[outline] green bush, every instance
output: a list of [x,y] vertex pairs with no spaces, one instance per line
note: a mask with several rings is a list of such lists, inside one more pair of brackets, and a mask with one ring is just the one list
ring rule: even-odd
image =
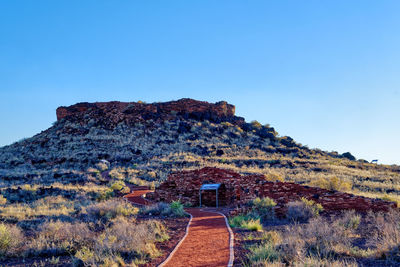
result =
[[178,201],[174,201],[169,204],[168,204],[161,202],[155,204],[150,206],[145,206],[140,209],[140,213],[142,214],[158,216],[175,217],[184,217],[189,215],[184,211],[184,206]]
[[111,188],[109,189],[108,189],[104,191],[97,194],[96,200],[98,201],[102,201],[107,200],[111,198],[115,195],[113,190]]
[[263,228],[260,222],[260,219],[251,219],[247,221],[244,221],[242,224],[242,228],[244,228],[253,231],[262,231]]
[[127,187],[124,181],[119,180],[115,182],[109,187],[114,191],[115,191],[125,194],[129,193],[130,191],[129,187]]
[[180,201],[174,201],[170,203],[170,207],[173,214],[177,217],[183,217],[187,215],[185,211],[184,210],[183,204],[180,203]]
[[274,262],[279,260],[280,258],[279,252],[276,250],[274,245],[270,243],[265,243],[267,244],[262,244],[251,246],[249,248],[250,253],[246,254],[249,261],[253,264],[259,262]]
[[253,200],[250,204],[251,205],[251,209],[250,216],[256,218],[260,218],[262,222],[265,222],[270,221],[275,219],[275,215],[274,208],[276,206],[276,202],[273,199],[266,197],[262,198],[257,198]]
[[233,217],[232,217],[228,219],[229,225],[232,227],[238,228],[242,226],[242,224],[247,218],[247,216],[243,215],[238,215]]
[[170,205],[167,204],[163,202],[160,202],[153,205],[141,207],[140,212],[141,214],[158,216],[160,215],[164,216],[168,216],[172,215],[172,211],[171,210]]
[[228,219],[228,221],[231,227],[248,229],[249,230],[256,231],[260,231],[262,230],[262,226],[259,218],[254,218],[248,215],[239,215]]

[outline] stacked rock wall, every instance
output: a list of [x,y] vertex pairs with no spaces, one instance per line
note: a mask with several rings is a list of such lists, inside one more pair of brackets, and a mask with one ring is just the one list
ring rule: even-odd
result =
[[190,203],[195,206],[199,205],[199,189],[203,183],[220,183],[225,186],[224,197],[224,204],[239,207],[251,200],[257,197],[270,197],[277,202],[276,212],[284,214],[285,210],[285,205],[289,202],[298,200],[302,197],[315,201],[323,206],[325,211],[332,212],[353,209],[359,212],[376,211],[386,211],[397,206],[395,203],[377,199],[367,198],[346,193],[299,185],[299,184],[283,182],[270,182],[265,180],[263,175],[250,175],[244,176],[232,171],[221,169],[208,167],[198,170],[177,172],[169,175],[167,180],[149,197],[156,201],[164,201],[169,202],[175,200],[179,200],[184,203]]
[[56,112],[57,116],[57,120],[65,119],[77,121],[82,124],[92,119],[99,120],[108,126],[115,127],[119,122],[132,123],[141,122],[149,120],[172,120],[179,117],[187,119],[207,120],[217,122],[226,121],[238,124],[244,123],[244,119],[235,116],[235,106],[223,101],[218,102],[214,104],[203,101],[199,101],[191,99],[179,99],[181,100],[167,102],[146,104],[141,102],[122,102],[114,101],[110,102],[80,103],[67,107],[59,107]]

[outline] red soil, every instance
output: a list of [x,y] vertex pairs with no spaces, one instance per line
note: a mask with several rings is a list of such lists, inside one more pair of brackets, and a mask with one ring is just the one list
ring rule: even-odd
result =
[[192,220],[189,225],[189,231],[187,236],[172,256],[162,267],[169,267],[206,266],[227,266],[230,258],[230,248],[229,244],[230,240],[230,235],[223,216],[214,212],[205,211],[195,208],[185,210],[193,216]]
[[152,190],[148,190],[147,187],[137,187],[130,189],[132,190],[130,194],[124,195],[124,199],[125,198],[132,203],[136,205],[147,205],[151,204],[151,202],[143,198],[144,195],[150,192],[154,192]]
[[[216,212],[207,211],[197,208],[186,209],[186,211],[193,216],[188,228],[188,233],[184,240],[178,246],[171,256],[163,263],[159,266],[168,267],[178,267],[197,266],[202,267],[211,266],[215,267],[220,266],[227,266],[230,262],[230,234],[224,216]],[[130,194],[123,196],[128,200],[134,204],[139,205],[149,205],[151,202],[143,198],[143,195],[152,191],[142,187],[135,187]],[[233,258],[233,250],[232,255]]]

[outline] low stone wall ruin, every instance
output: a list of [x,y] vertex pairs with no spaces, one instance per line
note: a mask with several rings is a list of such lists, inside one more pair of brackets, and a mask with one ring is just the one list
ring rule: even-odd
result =
[[[326,212],[333,212],[352,209],[358,212],[377,211],[387,211],[391,208],[395,208],[396,204],[392,202],[352,195],[347,193],[300,185],[295,183],[266,181],[263,175],[251,175],[243,176],[233,171],[215,168],[208,167],[198,170],[177,172],[169,175],[166,181],[157,188],[155,192],[148,196],[155,201],[162,201],[169,202],[175,200],[179,200],[183,203],[190,203],[195,206],[199,206],[199,192],[200,186],[204,183],[219,183],[224,184],[225,188],[223,199],[219,201],[225,205],[240,207],[249,201],[257,197],[269,197],[273,199],[277,202],[276,210],[278,214],[285,212],[285,207],[288,202],[299,200],[302,196],[321,204]],[[212,194],[205,194],[210,198],[214,195]]]

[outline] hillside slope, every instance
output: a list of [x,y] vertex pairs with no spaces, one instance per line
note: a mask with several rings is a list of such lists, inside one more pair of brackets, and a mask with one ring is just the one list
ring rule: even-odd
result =
[[61,107],[57,109],[57,120],[52,127],[32,137],[4,147],[0,148],[0,167],[1,187],[26,184],[50,184],[56,181],[66,184],[92,181],[97,178],[90,169],[102,160],[109,161],[111,174],[121,176],[128,181],[163,181],[171,170],[194,169],[206,166],[213,166],[233,170],[243,174],[254,173],[266,174],[267,179],[276,179],[327,186],[326,184],[334,182],[345,184],[345,189],[364,194],[389,195],[396,198],[400,191],[400,167],[371,164],[364,161],[351,160],[351,155],[325,152],[317,149],[310,149],[297,143],[291,137],[279,137],[274,128],[262,125],[256,122],[248,123],[242,118],[235,116],[235,107],[223,101],[214,104],[190,99],[183,99],[176,101],[148,104],[137,102],[80,103],[69,107]]

